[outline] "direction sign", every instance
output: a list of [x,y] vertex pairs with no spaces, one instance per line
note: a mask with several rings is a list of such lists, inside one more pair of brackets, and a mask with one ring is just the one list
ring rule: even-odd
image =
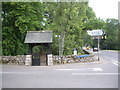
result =
[[93,39],[103,39],[103,36],[93,36]]
[[104,30],[100,29],[96,29],[98,30],[89,30],[87,31],[88,35],[93,36],[103,36],[105,34]]

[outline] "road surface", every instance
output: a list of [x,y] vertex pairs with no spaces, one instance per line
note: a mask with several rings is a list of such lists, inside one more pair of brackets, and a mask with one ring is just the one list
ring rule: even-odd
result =
[[118,65],[119,67],[118,60],[118,52],[114,51],[100,51],[100,61],[98,61],[90,63],[83,63],[69,64],[50,66],[26,66],[8,65],[4,65],[2,66],[3,70],[2,75],[2,87],[5,88],[118,88]]

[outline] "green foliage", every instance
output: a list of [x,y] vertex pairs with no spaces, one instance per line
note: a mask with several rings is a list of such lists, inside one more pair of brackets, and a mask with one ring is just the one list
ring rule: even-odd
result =
[[3,18],[2,22],[3,26],[2,30],[3,38],[2,37],[3,43],[2,42],[3,50],[3,55],[12,55],[23,54],[27,54],[27,52],[28,46],[24,45],[24,41],[25,37],[27,31],[34,30],[32,31],[36,30],[40,30],[42,25],[41,23],[42,19],[42,12],[43,14],[42,9],[43,11],[42,4],[40,3],[30,3],[26,2],[28,3],[20,2],[3,2],[2,5],[2,14]]
[[[100,48],[103,49],[118,50],[118,35],[119,31],[118,28],[119,24],[118,20],[114,19],[108,19],[105,21],[104,21],[101,19],[95,19],[91,22],[89,22],[86,24],[84,25],[88,25],[85,27],[88,29],[103,29],[106,33],[106,39],[101,39],[100,42]],[[97,47],[98,40],[97,42],[97,40],[93,40],[92,44],[90,45]]]
[[107,38],[106,41],[103,42],[104,46],[103,44],[103,49],[107,48],[106,49],[118,50],[118,35],[119,31],[118,28],[119,24],[118,20],[114,19],[107,19],[106,21],[105,28],[104,29],[107,34]]
[[[59,48],[59,40],[60,42],[60,46],[62,53],[66,55],[68,54],[72,54],[72,52],[73,48],[77,48],[79,53],[81,53],[81,47],[82,47],[87,44],[92,46],[97,41],[93,41],[91,37],[87,35],[87,30],[100,29],[104,29],[108,35],[107,40],[102,40],[101,43],[101,48],[105,48],[107,44],[107,49],[118,49],[117,43],[118,45],[118,39],[117,35],[119,31],[118,30],[117,25],[118,27],[118,20],[112,19],[108,19],[105,23],[105,21],[99,18],[96,18],[96,16],[93,10],[89,6],[87,2],[46,2],[42,3],[34,2],[3,2],[2,5],[2,39],[3,55],[10,55],[27,54],[28,50],[28,45],[24,44],[24,41],[27,30],[28,31],[50,30],[53,30],[53,43],[51,46],[51,50],[53,54],[58,54]],[[34,51],[39,51],[41,47],[36,47],[35,46]],[[59,38],[54,36],[56,35],[61,35],[61,37]]]
[[[83,3],[79,3],[73,2],[67,3],[64,2],[60,3],[46,3],[46,8],[47,6],[46,11],[48,15],[49,13],[50,17],[46,19],[49,21],[52,21],[50,25],[49,22],[47,25],[49,30],[54,30],[54,35],[61,35],[60,41],[64,47],[62,47],[63,53],[66,54],[72,54],[72,52],[73,48],[77,48],[80,52],[81,47],[86,43],[90,42],[90,40],[85,39],[85,37],[89,37],[86,32],[86,30],[82,30],[86,27],[84,24],[86,22],[90,22],[88,21],[92,18],[95,18],[95,15],[91,8],[87,5],[89,4],[85,2]],[[54,51],[52,52],[57,54],[59,53],[55,50],[58,49],[58,42],[59,44],[58,39],[57,40],[55,36],[54,39],[55,40],[52,46],[52,47],[56,48],[56,49],[51,49]],[[62,37],[63,32],[64,34]],[[89,16],[88,14],[89,12]],[[63,44],[62,42],[63,40]],[[92,11],[89,11],[90,10]],[[50,18],[51,17],[53,18]]]

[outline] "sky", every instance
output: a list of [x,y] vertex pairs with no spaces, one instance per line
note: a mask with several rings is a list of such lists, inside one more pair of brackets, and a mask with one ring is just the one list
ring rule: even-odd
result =
[[93,8],[93,10],[98,18],[100,17],[100,18],[105,20],[109,18],[113,18],[118,19],[118,3],[120,0],[89,0],[89,6]]

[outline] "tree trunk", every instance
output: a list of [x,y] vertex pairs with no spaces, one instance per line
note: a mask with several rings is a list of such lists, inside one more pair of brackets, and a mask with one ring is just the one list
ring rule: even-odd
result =
[[60,57],[62,57],[63,56],[64,48],[65,37],[65,33],[66,33],[64,30],[62,33],[61,31],[61,35],[60,42],[61,42],[60,45]]

